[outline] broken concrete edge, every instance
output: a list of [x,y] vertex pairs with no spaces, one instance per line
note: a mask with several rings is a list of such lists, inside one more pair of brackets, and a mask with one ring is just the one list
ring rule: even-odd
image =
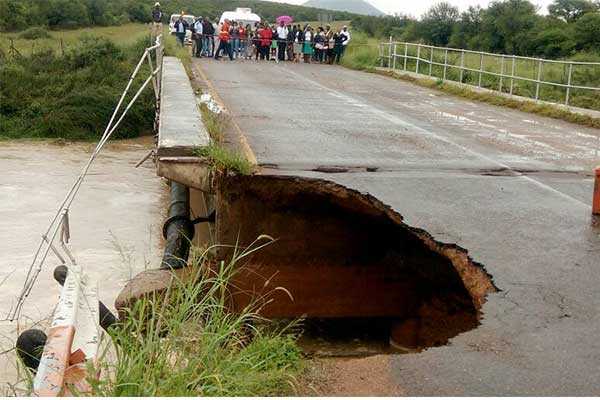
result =
[[[438,241],[430,234],[422,229],[410,226],[405,223],[401,214],[370,194],[361,192],[323,179],[281,175],[255,175],[245,176],[228,174],[218,176],[218,179],[258,179],[294,181],[303,185],[309,190],[333,197],[338,203],[346,199],[353,199],[345,204],[351,204],[350,211],[365,213],[374,217],[384,216],[394,223],[400,225],[416,236],[432,251],[448,259],[456,271],[472,299],[475,309],[480,312],[488,294],[501,291],[493,282],[493,277],[487,272],[482,264],[474,261],[469,255],[468,251],[457,244],[449,244]],[[176,271],[164,270],[148,270],[141,273],[128,282],[117,298],[115,305],[120,314],[137,300],[149,294],[164,292],[172,283],[174,279],[185,283],[193,276],[197,276],[197,269],[184,268]]]
[[[235,122],[235,118],[228,118],[230,124],[238,137],[239,145],[242,154],[255,169],[259,168],[258,162],[257,158],[240,126]],[[199,76],[190,76],[190,80],[197,79],[202,80],[208,88],[208,92],[210,93],[214,100],[220,107],[224,113],[230,116],[231,115],[217,91],[206,75],[197,64],[193,64],[192,70],[192,74]]]
[[175,282],[184,284],[198,277],[198,269],[189,267],[175,270],[159,269],[147,270],[137,274],[134,278],[127,282],[126,286],[122,289],[115,301],[115,308],[119,314],[119,318],[122,319],[126,317],[126,310],[131,307],[138,300],[150,295],[163,293]]
[[157,175],[164,178],[210,194],[214,193],[213,184],[213,168],[211,162],[207,159],[203,157],[159,157],[157,163]]

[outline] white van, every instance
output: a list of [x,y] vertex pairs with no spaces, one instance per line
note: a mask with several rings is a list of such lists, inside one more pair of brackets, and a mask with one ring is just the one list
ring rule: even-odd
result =
[[[183,14],[183,18],[188,25],[188,29],[186,32],[185,42],[191,44],[192,40],[192,32],[191,30],[193,26],[196,18],[192,15]],[[170,18],[169,29],[170,33],[175,35],[175,23],[179,18],[181,14],[172,14]]]
[[250,8],[236,8],[236,11],[227,11],[223,13],[220,19],[219,23],[222,24],[226,19],[230,21],[235,21],[244,25],[250,24],[253,29],[256,22],[261,22],[261,18],[256,14],[254,14]]

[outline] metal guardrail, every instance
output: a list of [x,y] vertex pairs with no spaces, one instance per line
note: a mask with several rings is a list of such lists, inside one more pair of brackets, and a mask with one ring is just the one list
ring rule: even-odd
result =
[[[600,87],[574,84],[574,72],[576,68],[584,68],[589,69],[586,73],[597,74],[600,80],[600,63],[553,60],[521,56],[500,54],[403,42],[395,42],[391,40],[379,44],[379,55],[381,62],[381,67],[386,67],[392,70],[400,70],[435,77],[433,67],[437,66],[441,69],[439,78],[443,80],[454,80],[447,78],[450,71],[458,70],[459,74],[458,81],[464,84],[465,72],[470,72],[475,74],[477,78],[477,87],[482,87],[483,77],[488,76],[498,78],[497,86],[485,88],[514,95],[515,83],[519,81],[532,83],[535,87],[534,100],[540,100],[540,90],[543,85],[565,89],[564,104],[568,106],[573,90],[585,90],[595,92],[600,92]],[[531,64],[530,70],[534,74],[530,77],[519,73],[518,62]],[[561,75],[561,82],[544,80],[544,72],[550,72]],[[409,60],[414,62],[414,69],[408,69]],[[428,71],[424,74],[421,71],[423,65],[428,66]],[[468,65],[474,62],[479,65],[474,67]],[[490,67],[497,66],[497,72]]]
[[[152,42],[150,47],[146,48],[128,81],[126,86],[100,139],[78,177],[68,191],[46,230],[42,235],[39,245],[33,255],[33,259],[28,269],[26,278],[16,303],[9,312],[7,319],[13,321],[18,319],[25,301],[30,294],[50,252],[53,253],[60,263],[68,267],[77,266],[77,262],[69,248],[70,233],[69,228],[69,211],[91,166],[106,143],[119,126],[135,102],[151,82],[154,89],[156,113],[159,114],[164,46],[161,34]],[[122,107],[136,77],[147,60],[150,67],[146,78],[128,102],[124,109]]]

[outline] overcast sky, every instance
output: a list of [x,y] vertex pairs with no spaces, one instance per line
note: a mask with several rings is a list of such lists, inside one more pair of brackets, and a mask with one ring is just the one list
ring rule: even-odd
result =
[[[394,14],[392,13],[408,14],[417,17],[426,11],[430,6],[442,0],[367,0],[376,7],[387,13]],[[480,5],[483,7],[488,5],[490,0],[446,0],[458,7],[462,11],[473,5]],[[530,0],[531,2],[539,7],[541,13],[546,14],[547,12],[547,7],[551,2],[551,0]],[[305,2],[305,0],[270,0],[273,1],[284,2],[294,4],[301,4]]]

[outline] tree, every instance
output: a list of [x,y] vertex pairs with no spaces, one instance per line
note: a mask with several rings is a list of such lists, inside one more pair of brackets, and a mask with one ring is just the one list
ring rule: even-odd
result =
[[598,5],[588,0],[554,0],[553,3],[548,6],[548,10],[550,15],[563,20],[569,23],[574,22],[588,12],[598,11]]
[[531,31],[540,17],[536,13],[536,7],[527,0],[506,0],[504,1],[493,1],[483,14],[482,23],[482,42],[487,48],[487,50],[495,52],[502,52],[510,54],[525,54],[523,50],[531,47],[531,42],[532,38]]
[[454,26],[459,20],[459,9],[446,2],[440,2],[429,9],[421,18],[421,28],[423,36],[426,42],[434,45],[441,46],[447,45],[452,34]]
[[449,40],[449,46],[457,48],[478,48],[476,39],[481,31],[482,15],[483,9],[479,6],[470,6],[467,10],[461,14],[459,23],[455,24],[452,35]]
[[577,20],[574,27],[575,29],[575,39],[577,43],[577,47],[581,49],[592,50],[600,50],[600,12],[595,12],[591,13],[587,13]]

